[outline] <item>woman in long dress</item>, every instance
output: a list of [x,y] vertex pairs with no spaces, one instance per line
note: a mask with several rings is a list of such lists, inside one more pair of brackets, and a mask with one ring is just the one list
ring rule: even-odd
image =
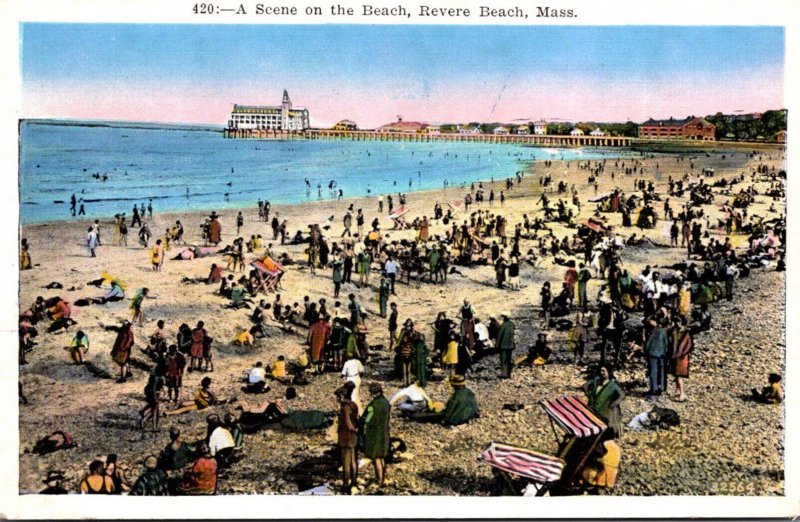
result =
[[609,427],[613,429],[615,437],[619,437],[622,431],[621,412],[621,402],[625,399],[625,394],[618,382],[614,377],[613,370],[606,364],[602,364],[599,368],[599,375],[587,383],[584,389],[586,394],[589,408],[605,420]]
[[670,363],[669,371],[675,378],[676,387],[679,395],[677,401],[682,402],[686,400],[684,382],[689,376],[690,359],[693,348],[693,339],[690,331],[687,327],[687,322],[685,318],[681,318],[681,322],[679,326],[674,329],[673,338],[673,351]]

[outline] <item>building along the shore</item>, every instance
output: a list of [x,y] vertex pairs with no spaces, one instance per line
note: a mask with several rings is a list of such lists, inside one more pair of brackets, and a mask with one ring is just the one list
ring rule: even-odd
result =
[[690,117],[682,120],[676,120],[672,118],[665,120],[656,120],[651,118],[640,125],[639,130],[639,138],[661,140],[690,140],[715,141],[716,126],[704,119],[699,117]]
[[262,130],[288,132],[302,132],[310,127],[309,111],[304,108],[293,108],[288,92],[284,89],[282,103],[278,106],[266,106],[234,105],[228,125],[228,130],[233,132]]

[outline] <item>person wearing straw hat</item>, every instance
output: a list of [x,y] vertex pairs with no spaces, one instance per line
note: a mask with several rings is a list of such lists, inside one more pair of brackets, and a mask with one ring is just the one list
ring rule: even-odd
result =
[[510,319],[510,312],[504,311],[498,314],[503,320],[498,332],[496,346],[500,351],[501,378],[511,378],[513,364],[512,357],[513,351],[515,347],[515,325]]
[[164,471],[158,468],[158,461],[155,456],[149,455],[144,461],[145,469],[135,482],[129,494],[136,496],[166,496],[168,493],[168,488],[167,477]]

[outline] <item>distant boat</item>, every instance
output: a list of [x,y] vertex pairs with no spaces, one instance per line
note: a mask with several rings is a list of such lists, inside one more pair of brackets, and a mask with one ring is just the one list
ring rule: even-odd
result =
[[130,136],[126,135],[121,135],[122,138],[127,138]]

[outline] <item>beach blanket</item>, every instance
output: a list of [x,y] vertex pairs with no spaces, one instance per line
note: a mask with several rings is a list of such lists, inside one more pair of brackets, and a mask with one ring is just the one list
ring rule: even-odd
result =
[[564,460],[520,447],[505,444],[492,442],[481,455],[481,460],[496,468],[520,476],[528,478],[539,483],[553,482],[559,480],[565,464]]
[[307,410],[305,411],[296,411],[288,413],[281,421],[281,425],[285,428],[296,430],[309,430],[326,428],[332,424],[332,417],[330,413],[316,410]]

